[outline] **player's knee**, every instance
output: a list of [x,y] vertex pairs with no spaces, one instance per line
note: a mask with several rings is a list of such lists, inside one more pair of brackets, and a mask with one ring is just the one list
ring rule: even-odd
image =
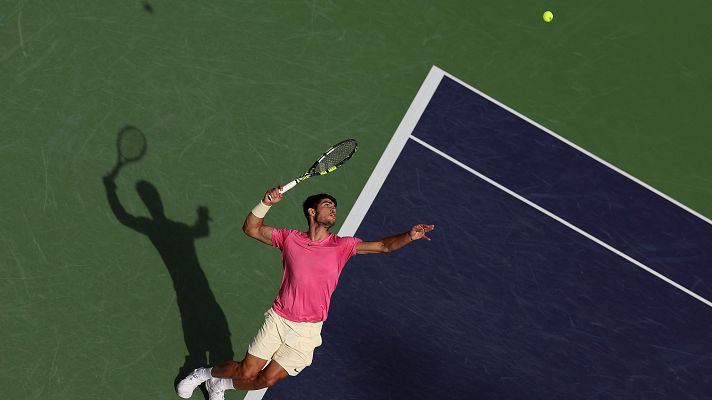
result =
[[279,380],[278,378],[270,378],[265,381],[265,387],[269,388],[274,386]]

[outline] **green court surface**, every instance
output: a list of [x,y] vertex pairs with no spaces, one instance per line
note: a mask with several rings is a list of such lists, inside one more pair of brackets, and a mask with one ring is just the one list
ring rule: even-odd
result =
[[[229,345],[240,359],[280,285],[280,253],[242,235],[243,218],[270,185],[282,184],[298,175],[328,146],[349,136],[359,140],[359,152],[342,171],[298,185],[268,216],[270,225],[302,228],[301,202],[308,194],[325,191],[337,196],[342,222],[432,65],[440,67],[705,216],[712,217],[711,60],[709,49],[711,3],[694,0],[674,7],[669,2],[335,1],[166,1],[19,1],[0,2],[0,154],[3,189],[0,195],[0,296],[0,397],[11,399],[141,399],[174,398],[173,381],[188,354],[186,338],[204,326],[189,305],[179,309],[179,302],[200,302],[214,294],[207,322],[226,332],[219,316],[224,313],[231,338],[210,339]],[[118,198],[130,215],[149,216],[135,185],[143,179],[158,191],[170,223],[157,230],[177,240],[168,245],[154,244],[147,236],[122,224],[113,213],[101,178],[114,166],[116,133],[127,123],[142,128],[149,142],[145,158],[122,169],[116,181]],[[185,227],[195,223],[199,206],[209,209],[209,233],[202,237],[184,236]],[[543,23],[542,12],[554,10],[554,22]],[[242,398],[244,392],[231,392],[228,398]]]

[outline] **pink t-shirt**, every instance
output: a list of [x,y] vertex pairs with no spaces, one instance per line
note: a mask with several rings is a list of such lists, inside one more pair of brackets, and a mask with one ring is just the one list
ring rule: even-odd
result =
[[340,237],[331,233],[327,238],[317,241],[310,240],[307,233],[289,229],[281,229],[275,228],[272,232],[272,245],[282,250],[282,257],[284,272],[279,292],[272,306],[275,312],[288,320],[296,322],[316,322],[326,320],[328,312],[331,296],[337,285],[339,276],[349,258],[356,254],[356,247],[362,240],[352,237]]

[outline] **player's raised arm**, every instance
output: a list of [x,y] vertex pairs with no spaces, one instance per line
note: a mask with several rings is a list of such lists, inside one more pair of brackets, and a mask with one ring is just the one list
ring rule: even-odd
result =
[[266,214],[272,206],[282,200],[283,196],[279,187],[269,189],[258,204],[248,214],[243,225],[243,231],[249,236],[266,244],[271,245],[272,233],[273,228],[264,224],[264,218]]
[[397,235],[387,237],[378,241],[362,242],[357,245],[356,250],[358,254],[364,254],[387,253],[397,250],[414,241],[421,239],[432,240],[425,234],[435,229],[435,225],[418,224],[414,226],[407,232]]

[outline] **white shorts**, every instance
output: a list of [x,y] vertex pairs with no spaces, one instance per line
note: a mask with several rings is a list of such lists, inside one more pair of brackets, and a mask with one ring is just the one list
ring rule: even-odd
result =
[[248,348],[248,353],[256,357],[266,360],[272,359],[285,369],[290,376],[295,376],[312,363],[314,349],[322,344],[321,333],[323,322],[294,322],[281,317],[271,308],[264,313],[265,321]]

